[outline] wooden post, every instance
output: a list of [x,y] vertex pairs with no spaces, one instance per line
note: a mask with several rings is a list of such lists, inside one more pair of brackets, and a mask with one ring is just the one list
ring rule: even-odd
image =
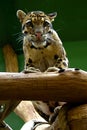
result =
[[11,45],[8,44],[4,46],[3,49],[4,56],[6,68],[6,72],[18,72],[18,63],[17,56],[13,49],[12,49]]

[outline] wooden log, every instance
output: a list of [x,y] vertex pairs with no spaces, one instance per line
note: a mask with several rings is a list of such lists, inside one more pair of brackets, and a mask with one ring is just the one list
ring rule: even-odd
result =
[[58,115],[52,125],[48,128],[51,128],[47,130],[53,130],[51,129],[56,130],[87,130],[87,104],[78,104],[80,105],[76,104],[66,104],[64,105],[63,105],[58,114]]
[[82,104],[84,105],[80,105],[76,107],[75,107],[68,111],[68,119],[67,117],[68,121],[68,122],[70,130],[87,130],[87,104]]
[[46,73],[31,73],[27,74],[21,73],[7,73],[1,72],[0,75],[0,100],[5,99],[5,100],[9,99],[26,100],[24,99],[33,100],[54,100],[72,102],[86,102],[87,100],[87,72],[80,70],[69,69],[64,72],[60,73],[60,74],[56,72],[57,73],[50,73],[52,72]]

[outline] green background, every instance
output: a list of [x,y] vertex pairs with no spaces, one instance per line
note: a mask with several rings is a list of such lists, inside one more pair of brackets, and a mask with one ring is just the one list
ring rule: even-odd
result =
[[[11,44],[17,54],[18,58],[19,66],[19,70],[20,72],[23,68],[24,62],[23,58],[22,45],[22,41],[20,42],[19,43],[18,39],[21,34],[21,26],[16,16],[16,11],[19,9],[21,9],[25,11],[26,12],[34,10],[41,10],[47,13],[56,12],[58,13],[58,15],[53,24],[54,28],[58,33],[62,41],[67,52],[68,57],[70,62],[69,65],[69,67],[73,67],[80,68],[84,70],[87,70],[87,26],[87,0],[43,0],[44,1],[40,0],[11,0],[3,1],[5,0],[1,1],[0,2],[0,71],[5,71],[5,66],[4,59],[3,55],[2,48],[5,44]],[[9,116],[6,120],[12,127],[15,130],[19,130],[23,124],[22,120],[19,118],[13,113],[9,115]]]

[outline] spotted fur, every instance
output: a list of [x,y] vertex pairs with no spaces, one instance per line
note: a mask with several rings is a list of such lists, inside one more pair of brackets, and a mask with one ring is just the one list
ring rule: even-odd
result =
[[[56,31],[53,29],[52,22],[56,16],[57,14],[58,13],[45,14],[44,12],[40,11],[33,11],[26,14],[26,13],[21,10],[18,10],[17,13],[18,18],[19,18],[22,25],[23,40],[23,48],[25,60],[25,66],[24,68],[25,72],[35,72],[42,71],[40,72],[51,71],[57,71],[61,70],[60,72],[64,71],[64,69],[68,68],[68,59],[67,59],[65,50],[59,37]],[[49,117],[54,111],[55,107],[59,106],[58,105],[58,102],[54,102],[50,101],[50,102],[35,101],[33,102],[35,107],[39,112],[42,116],[44,116],[47,121]]]

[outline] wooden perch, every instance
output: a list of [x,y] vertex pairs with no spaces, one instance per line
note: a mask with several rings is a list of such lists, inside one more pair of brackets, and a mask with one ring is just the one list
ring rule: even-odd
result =
[[0,75],[0,100],[5,99],[5,100],[9,99],[26,100],[26,99],[31,100],[54,100],[72,102],[83,102],[87,101],[87,72],[80,70],[68,69],[67,71],[63,72],[59,73],[61,74],[55,73],[50,73],[52,72],[46,73],[30,73],[26,74],[22,73],[11,73],[1,72]]

